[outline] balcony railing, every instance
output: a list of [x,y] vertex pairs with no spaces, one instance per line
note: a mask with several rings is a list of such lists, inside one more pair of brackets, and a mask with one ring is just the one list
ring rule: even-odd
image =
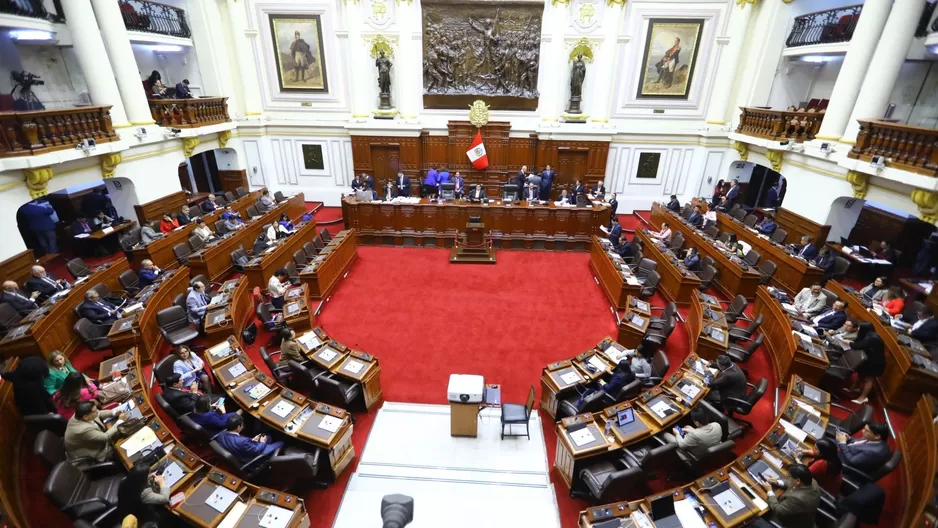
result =
[[824,116],[824,112],[804,111],[786,111],[758,108],[744,107],[736,132],[741,134],[773,140],[794,139],[797,143],[813,139],[819,130]]
[[75,148],[83,139],[93,139],[97,144],[119,140],[113,129],[109,112],[110,106],[92,106],[88,107],[35,111],[13,112],[0,112],[0,127],[2,134],[0,141],[0,156],[5,157],[43,154],[51,151]]
[[847,157],[868,161],[874,156],[885,156],[887,166],[930,176],[938,176],[938,130],[878,120],[859,120],[860,128],[856,142]]
[[185,11],[179,8],[145,0],[118,0],[123,17],[126,29],[136,31],[155,33],[169,36],[185,38],[191,37],[190,29],[185,18]]
[[61,22],[65,20],[61,4],[61,0],[53,0],[54,11],[50,11],[46,9],[41,1],[33,0],[0,0],[0,13],[50,20],[57,22]]
[[173,128],[192,128],[206,126],[230,121],[227,109],[227,97],[204,97],[191,99],[153,99],[149,100],[152,117],[159,126]]
[[851,40],[862,10],[862,4],[807,14],[795,18],[793,27],[786,42],[787,47],[794,47],[821,44],[847,42]]

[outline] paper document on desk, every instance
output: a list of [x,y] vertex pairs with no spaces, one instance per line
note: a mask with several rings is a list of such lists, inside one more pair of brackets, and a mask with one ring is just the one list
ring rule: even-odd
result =
[[814,415],[812,416],[820,417],[821,415],[820,411],[809,405],[797,399],[792,400],[803,410],[808,413]]
[[577,447],[583,446],[595,441],[595,437],[589,429],[584,427],[583,429],[580,429],[569,434],[570,437]]
[[[812,342],[811,336],[807,335],[807,334],[796,331],[792,331],[792,334],[807,344],[811,344]],[[801,327],[804,328],[809,328],[807,327]]]
[[565,384],[574,384],[579,382],[581,378],[575,371],[571,371],[561,375],[561,378]]
[[270,392],[270,388],[262,383],[257,383],[249,392],[249,396],[253,399],[258,399],[263,397]]
[[282,419],[286,418],[297,406],[286,401],[279,401],[270,411],[277,416]]
[[629,276],[626,280],[626,281],[629,285],[636,286],[641,284],[641,282],[634,276]]
[[243,502],[239,501],[232,508],[222,521],[217,528],[234,528],[240,520],[247,508],[247,504]]
[[330,362],[338,356],[337,352],[331,349],[323,349],[319,354],[320,359],[326,362]]
[[767,508],[768,504],[764,501],[741,479],[734,473],[730,473],[730,478],[731,482],[741,489],[751,491],[751,499],[754,505],[761,511]]
[[607,357],[615,364],[617,364],[622,360],[631,355],[634,355],[635,351],[633,350],[621,349],[614,346],[609,346],[604,352]]
[[882,265],[893,265],[890,261],[882,259],[875,258],[873,259],[868,259],[867,263]]
[[123,315],[125,316],[143,308],[143,303],[138,302],[125,307],[122,311]]
[[125,450],[128,458],[132,457],[158,440],[153,430],[149,427],[143,427],[127,439],[124,442],[121,447]]
[[706,528],[706,526],[700,517],[690,501],[685,499],[685,500],[674,501],[674,512],[680,522],[680,526],[683,528]]
[[663,418],[667,416],[671,412],[673,412],[672,408],[665,402],[660,400],[651,407],[652,411],[656,413],[659,417]]
[[786,433],[791,437],[795,439],[799,442],[804,442],[805,438],[807,437],[807,433],[798,427],[784,419],[780,419],[780,423],[783,427]]
[[321,342],[316,334],[311,332],[305,334],[298,339],[303,346],[308,349],[312,349],[318,347],[321,343]]
[[341,424],[343,420],[333,416],[324,416],[320,423],[318,427],[332,433],[336,432]]
[[365,365],[361,362],[356,360],[351,359],[344,365],[343,369],[353,374],[359,374],[363,369]]
[[797,314],[798,310],[791,304],[787,303],[781,303],[783,309],[792,314]]
[[606,369],[606,364],[600,359],[595,355],[590,357],[587,363],[593,367],[598,371],[602,371]]
[[245,373],[247,368],[241,363],[239,362],[234,365],[228,368],[228,372],[231,377],[235,378]]
[[742,500],[732,488],[715,495],[713,498],[716,503],[722,510],[726,516],[731,516],[746,507]]
[[227,511],[238,495],[233,491],[227,488],[221,486],[217,486],[214,492],[206,499],[205,503],[220,513]]
[[293,516],[293,511],[276,506],[269,506],[258,524],[261,528],[285,528]]
[[162,474],[167,487],[170,488],[178,482],[186,473],[178,463],[174,461],[167,465]]
[[691,399],[695,398],[702,390],[698,387],[690,383],[686,383],[681,387],[680,391]]
[[90,234],[86,233],[81,233],[83,234],[78,234],[74,235],[74,238],[84,239],[85,238],[89,238],[90,236]]

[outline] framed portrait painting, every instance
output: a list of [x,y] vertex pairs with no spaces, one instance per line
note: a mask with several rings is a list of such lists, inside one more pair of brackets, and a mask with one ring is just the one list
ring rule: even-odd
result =
[[287,92],[302,92],[325,93],[329,91],[323,47],[321,15],[270,15],[269,17],[280,90]]
[[638,89],[637,99],[688,99],[694,74],[699,46],[704,23],[704,19],[649,19]]

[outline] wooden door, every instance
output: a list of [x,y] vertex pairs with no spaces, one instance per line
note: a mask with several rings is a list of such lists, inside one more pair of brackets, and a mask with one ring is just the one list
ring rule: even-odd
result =
[[371,155],[372,167],[376,190],[380,191],[387,181],[393,180],[400,166],[400,150],[399,146],[389,145],[371,146]]
[[554,187],[561,185],[560,189],[571,189],[576,180],[580,180],[586,186],[585,177],[587,170],[588,152],[584,150],[568,150],[560,149],[558,153],[558,161],[556,169],[556,177],[554,183]]
[[182,188],[190,192],[196,192],[192,187],[192,183],[189,174],[187,163],[184,162],[179,164],[178,169],[178,177]]

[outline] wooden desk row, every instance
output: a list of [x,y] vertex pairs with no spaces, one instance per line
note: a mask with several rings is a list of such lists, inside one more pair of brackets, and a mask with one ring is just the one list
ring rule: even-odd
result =
[[[802,237],[807,236],[811,237],[813,244],[819,248],[823,246],[827,240],[831,227],[830,225],[822,225],[789,210],[784,208],[779,208],[774,210],[775,220],[779,227],[787,232],[787,236],[784,242],[790,244],[799,244]],[[757,207],[756,211],[764,215],[767,211]]]
[[58,350],[69,356],[80,340],[79,336],[72,329],[78,320],[73,309],[83,302],[85,293],[93,286],[102,283],[112,290],[122,290],[118,278],[121,273],[129,269],[128,262],[124,257],[113,262],[96,268],[91,275],[74,283],[69,293],[52,304],[48,302],[23,319],[19,326],[10,330],[0,343],[0,357],[6,358],[12,356],[40,355],[46,357],[53,351]]
[[628,296],[638,297],[642,287],[625,262],[619,255],[612,253],[608,241],[593,234],[591,248],[590,267],[596,279],[612,305],[620,310],[625,309]]
[[848,302],[847,310],[850,316],[861,322],[869,322],[884,342],[886,365],[884,374],[876,379],[876,386],[881,397],[888,407],[908,413],[914,411],[917,403],[923,394],[938,396],[938,375],[913,363],[914,352],[899,342],[896,331],[891,327],[883,323],[877,314],[864,308],[859,299],[852,294],[847,292],[841,284],[835,281],[828,281],[826,288]]
[[[136,404],[135,414],[147,419],[147,425],[140,431],[115,443],[118,457],[127,469],[131,467],[143,456],[138,448],[139,438],[151,437],[154,441],[145,447],[160,447],[167,453],[158,463],[173,467],[185,473],[170,488],[171,498],[181,493],[185,498],[169,511],[197,527],[212,528],[222,525],[233,527],[258,528],[266,515],[289,519],[286,523],[287,528],[308,528],[310,524],[303,498],[271,489],[263,488],[242,480],[219,468],[211,465],[183,446],[154,412],[149,402],[149,390],[143,380],[142,360],[133,348],[125,355],[119,356],[132,365],[132,373],[128,375],[128,381],[134,391],[133,398]],[[228,504],[211,499],[220,494],[233,494],[237,496]],[[209,503],[218,504],[217,508]]]
[[690,307],[686,319],[686,326],[691,352],[709,361],[714,361],[718,355],[725,354],[729,344],[729,330],[732,326],[727,322],[721,306],[715,297],[699,293],[691,297]]
[[910,419],[897,440],[898,449],[903,453],[901,470],[903,489],[903,496],[907,498],[899,527],[922,527],[935,526],[938,519],[938,506],[934,499],[936,492],[935,486],[938,469],[938,430],[933,418],[937,412],[934,399],[928,396],[921,396],[918,401]]
[[364,352],[352,350],[345,345],[334,340],[324,331],[317,326],[311,331],[298,336],[298,342],[306,357],[320,367],[351,382],[357,382],[361,384],[365,409],[370,409],[382,399],[383,395],[380,378],[381,369],[378,358]]
[[777,267],[773,278],[773,282],[789,293],[796,294],[807,287],[822,280],[823,272],[820,268],[804,260],[789,254],[785,247],[776,243],[770,239],[753,232],[746,225],[724,213],[718,213],[718,226],[721,231],[730,232],[736,234],[738,240],[748,243],[755,250],[761,255],[760,263],[770,259]]
[[[780,477],[787,477],[787,467],[795,461],[779,448],[786,437],[783,421],[792,424],[801,416],[811,413],[822,428],[826,428],[830,415],[829,395],[820,391],[822,403],[818,403],[803,396],[799,392],[804,385],[803,381],[795,375],[789,386],[800,388],[789,393],[774,426],[769,429],[757,446],[743,454],[731,463],[688,484],[638,500],[613,503],[592,507],[580,512],[577,527],[582,528],[592,528],[609,519],[642,516],[651,521],[651,502],[669,495],[676,501],[692,499],[704,508],[704,522],[720,528],[733,528],[747,525],[754,517],[768,514],[767,495],[752,475],[770,471]],[[743,507],[732,513],[727,513],[709,490],[716,485],[721,492],[731,490]],[[815,441],[808,435],[803,442],[796,442],[801,447],[811,447]]]
[[695,273],[687,269],[676,255],[642,230],[637,230],[636,235],[641,242],[644,256],[656,262],[657,266],[656,270],[661,278],[657,288],[667,300],[682,305],[688,304],[695,293],[700,287],[701,281]]
[[753,317],[763,316],[763,322],[760,329],[765,336],[764,345],[769,353],[768,356],[773,365],[773,370],[776,376],[775,382],[781,386],[794,374],[813,384],[819,384],[822,377],[830,365],[829,359],[822,347],[818,346],[810,350],[806,349],[802,340],[793,333],[792,320],[780,303],[765,286],[759,286],[753,312]]
[[250,250],[255,240],[265,226],[278,220],[282,213],[286,213],[289,218],[295,218],[303,214],[306,210],[305,199],[303,193],[299,193],[253,221],[249,221],[245,227],[228,234],[223,238],[211,242],[199,250],[189,255],[187,259],[188,265],[192,270],[193,276],[204,275],[214,281],[228,274],[232,269],[230,254],[241,246]]
[[607,204],[584,207],[557,207],[552,204],[531,206],[526,201],[516,205],[505,205],[498,201],[486,205],[461,202],[441,204],[424,199],[414,204],[370,202],[360,203],[353,197],[344,197],[342,201],[343,215],[346,228],[354,228],[358,231],[360,244],[407,245],[449,247],[458,232],[463,230],[470,217],[479,217],[492,234],[495,243],[505,249],[543,249],[588,251],[591,237],[601,225],[608,223],[611,211]]
[[230,336],[240,337],[243,331],[254,319],[255,314],[251,291],[245,277],[241,276],[235,279],[231,279],[222,284],[218,291],[221,295],[227,295],[227,301],[221,306],[208,310],[205,316],[204,335],[213,340],[226,339]]
[[[135,270],[140,269],[142,260],[149,259],[158,267],[165,270],[178,267],[179,263],[173,251],[173,247],[181,243],[187,243],[195,226],[195,222],[191,222],[144,246],[136,248],[126,253],[131,266]],[[235,201],[230,204],[232,208],[246,218],[246,209],[255,203],[262,191],[260,190],[251,193],[246,196]],[[224,208],[220,208],[210,214],[200,216],[207,226],[214,231],[215,222],[221,218]]]
[[358,235],[356,229],[344,230],[337,234],[309,264],[299,272],[300,281],[309,286],[309,296],[314,299],[324,299],[338,283],[357,256]]
[[293,256],[296,251],[302,251],[304,243],[312,241],[316,234],[316,222],[311,219],[307,222],[295,221],[295,233],[284,239],[278,239],[276,245],[272,246],[262,255],[254,255],[250,261],[244,266],[244,273],[248,280],[250,286],[266,289],[269,280],[277,269],[284,268],[286,264],[293,261]]
[[651,211],[651,223],[656,229],[660,229],[662,222],[668,221],[673,233],[681,232],[685,239],[685,247],[696,247],[701,257],[710,256],[714,261],[714,265],[718,272],[712,284],[729,298],[733,298],[738,294],[750,299],[755,297],[756,290],[760,282],[760,275],[752,268],[744,269],[734,256],[733,259],[716,246],[715,242],[704,235],[695,228],[686,223],[683,218],[658,203],[653,203]]

